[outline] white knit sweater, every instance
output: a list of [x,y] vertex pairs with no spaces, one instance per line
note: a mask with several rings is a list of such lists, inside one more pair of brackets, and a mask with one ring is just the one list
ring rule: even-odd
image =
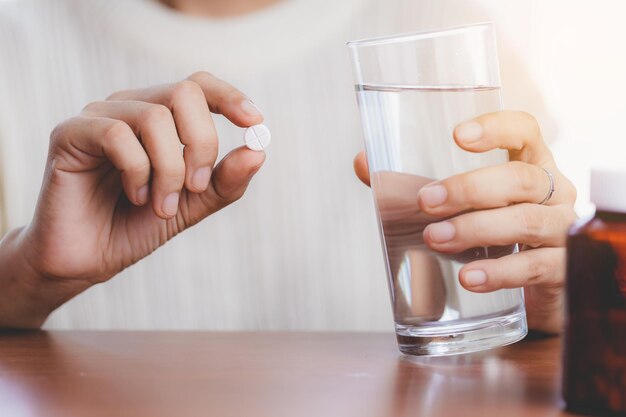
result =
[[[362,37],[486,20],[492,16],[459,0],[416,1],[390,0],[290,0],[248,16],[216,20],[184,16],[148,0],[22,0],[0,3],[0,122],[1,214],[6,229],[29,223],[37,198],[46,155],[49,132],[58,122],[79,112],[86,103],[104,98],[113,91],[178,80],[197,70],[207,70],[233,83],[261,107],[274,138],[265,164],[242,200],[202,222],[109,282],[90,289],[55,312],[47,322],[47,328],[200,328],[223,329],[392,329],[384,264],[370,191],[359,183],[352,171],[352,158],[361,147],[361,134],[346,41]],[[241,144],[242,131],[216,116],[222,153]]]

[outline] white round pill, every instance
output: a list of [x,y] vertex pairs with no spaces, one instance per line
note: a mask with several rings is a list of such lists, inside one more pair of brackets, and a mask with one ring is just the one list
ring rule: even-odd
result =
[[269,144],[271,140],[271,134],[268,128],[263,124],[259,124],[250,127],[245,130],[244,137],[244,141],[246,146],[250,149],[256,151],[261,151],[265,149]]

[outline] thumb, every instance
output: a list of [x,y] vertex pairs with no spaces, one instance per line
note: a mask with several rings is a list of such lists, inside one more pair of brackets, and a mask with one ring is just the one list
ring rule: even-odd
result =
[[253,151],[245,147],[239,147],[227,154],[214,169],[208,189],[201,194],[188,193],[187,227],[192,225],[241,198],[247,188],[250,181],[263,164],[266,157],[264,152]]
[[370,177],[367,162],[366,156],[364,151],[360,151],[356,156],[353,163],[355,172],[357,176],[365,185],[370,186]]

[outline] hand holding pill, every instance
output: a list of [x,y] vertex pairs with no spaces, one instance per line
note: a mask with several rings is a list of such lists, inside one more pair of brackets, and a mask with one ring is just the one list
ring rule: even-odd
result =
[[[63,282],[63,296],[54,295],[53,300],[67,299],[96,283],[105,281],[123,269],[149,254],[175,235],[240,198],[265,160],[264,148],[270,143],[270,131],[262,123],[264,119],[258,108],[242,93],[229,84],[205,72],[197,72],[181,82],[113,93],[106,100],[89,103],[78,115],[59,124],[51,134],[50,153],[36,214],[26,236],[19,238],[26,244],[19,250],[39,276],[55,276],[55,282]],[[245,146],[238,147],[218,161],[218,133],[211,113],[220,113],[236,126],[245,128]],[[45,316],[39,315],[24,325],[38,326]],[[50,305],[49,312],[59,305]]]

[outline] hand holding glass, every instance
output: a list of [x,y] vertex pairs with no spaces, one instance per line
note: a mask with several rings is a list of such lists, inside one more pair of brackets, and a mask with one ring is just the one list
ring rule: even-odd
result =
[[507,162],[508,156],[505,150],[494,150],[483,153],[470,153],[456,146],[452,138],[453,129],[458,124],[481,114],[501,110],[500,83],[496,45],[493,25],[488,23],[427,33],[412,34],[349,43],[356,72],[358,101],[361,114],[369,169],[387,265],[390,292],[399,347],[403,353],[418,355],[444,355],[475,351],[512,343],[524,337],[527,331],[522,289],[506,289],[488,293],[472,293],[463,288],[458,281],[459,270],[466,262],[510,254],[517,250],[516,245],[500,247],[478,247],[454,254],[435,253],[424,244],[423,231],[428,224],[442,220],[425,214],[418,207],[418,193],[423,186],[437,180],[486,166]]

